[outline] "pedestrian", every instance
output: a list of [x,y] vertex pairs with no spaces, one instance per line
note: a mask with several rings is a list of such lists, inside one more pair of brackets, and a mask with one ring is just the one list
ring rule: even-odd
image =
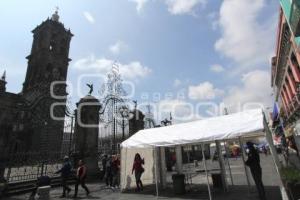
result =
[[212,161],[216,161],[218,158],[219,157],[218,154],[217,150],[215,150],[213,156]]
[[112,187],[119,187],[119,183],[120,169],[120,161],[118,155],[115,155],[111,158],[113,158],[112,161],[112,165],[111,169],[112,173]]
[[71,189],[68,185],[67,181],[71,174],[72,166],[68,156],[65,156],[64,158],[64,162],[61,169],[54,173],[56,173],[56,174],[60,173],[61,175],[63,191],[62,195],[59,197],[62,198],[66,197],[66,191],[69,194],[71,190]]
[[251,142],[247,142],[247,146],[249,150],[248,157],[248,161],[247,159],[246,164],[250,169],[251,173],[256,185],[259,195],[260,200],[266,200],[265,191],[264,186],[262,180],[262,169],[260,165],[260,158],[259,154],[255,148],[253,143]]
[[266,157],[268,155],[268,151],[266,147],[267,146],[262,146],[262,150]]
[[79,183],[83,189],[84,188],[86,192],[87,197],[88,196],[90,192],[86,185],[85,186],[85,181],[87,174],[87,170],[85,165],[83,161],[84,160],[79,160],[78,165],[76,176],[75,193],[73,197],[76,198],[77,196]]
[[105,167],[105,178],[106,186],[108,187],[112,187],[112,157],[110,156],[108,156]]
[[135,177],[136,181],[137,191],[143,190],[143,185],[141,179],[142,174],[144,173],[144,169],[142,165],[144,165],[144,159],[142,159],[139,153],[136,153],[135,155],[132,171],[132,175],[134,171],[135,173]]
[[102,171],[103,175],[102,180],[105,176],[106,172],[106,163],[108,159],[107,155],[106,154],[103,156],[102,163]]
[[172,167],[176,165],[176,153],[173,153],[171,157],[172,165]]

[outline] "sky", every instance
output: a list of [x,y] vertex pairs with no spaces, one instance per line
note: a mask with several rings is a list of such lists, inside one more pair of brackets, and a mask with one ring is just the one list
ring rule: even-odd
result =
[[7,91],[17,93],[21,91],[25,76],[27,65],[25,57],[29,55],[33,38],[31,31],[54,13],[57,6],[60,20],[75,35],[72,39],[69,56],[71,60],[68,71],[68,80],[73,89],[70,93],[71,104],[75,105],[79,98],[87,94],[86,82],[93,83],[96,96],[101,87],[101,81],[111,69],[113,63],[117,63],[123,80],[131,87],[128,92],[132,99],[136,99],[142,110],[147,103],[153,105],[153,112],[158,120],[164,119],[171,111],[174,119],[179,122],[192,120],[204,117],[222,114],[225,106],[231,112],[235,112],[245,108],[262,105],[266,108],[272,106],[273,100],[270,79],[270,59],[274,55],[276,28],[279,12],[279,1],[273,0],[218,0],[214,1],[204,0],[73,0],[45,0],[41,1],[31,0],[18,1],[14,0],[0,0],[0,74],[6,69],[7,79]]

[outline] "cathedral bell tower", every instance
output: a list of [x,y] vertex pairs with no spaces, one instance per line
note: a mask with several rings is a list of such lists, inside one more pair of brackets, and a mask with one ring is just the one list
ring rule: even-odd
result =
[[56,10],[51,19],[48,19],[38,26],[32,31],[33,35],[33,42],[30,55],[27,56],[28,62],[28,66],[25,81],[23,85],[23,92],[24,94],[28,93],[42,89],[48,88],[52,81],[65,81],[67,77],[68,64],[71,59],[68,58],[71,38],[73,35],[70,31],[65,29],[63,24],[59,20],[59,16]]
[[[64,25],[59,20],[59,16],[57,10],[56,10],[52,17],[43,22],[32,31],[33,35],[33,42],[30,55],[26,57],[28,61],[27,71],[23,87],[22,94],[31,113],[31,142],[32,150],[42,150],[47,151],[55,149],[59,151],[61,148],[64,125],[64,121],[56,118],[64,119],[66,106],[65,107],[67,91],[66,90],[66,83],[68,67],[70,61],[69,54],[70,42],[73,35],[70,30],[65,29]],[[51,84],[55,81],[59,81],[51,92]],[[52,107],[58,102],[59,106]],[[57,96],[64,97],[62,98],[57,98]],[[55,117],[52,116],[53,112]]]

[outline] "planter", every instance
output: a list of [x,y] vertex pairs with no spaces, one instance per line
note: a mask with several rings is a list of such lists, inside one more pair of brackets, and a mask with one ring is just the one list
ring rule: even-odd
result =
[[300,183],[298,182],[288,182],[287,181],[286,186],[288,190],[289,196],[290,196],[292,200],[296,200],[300,199]]

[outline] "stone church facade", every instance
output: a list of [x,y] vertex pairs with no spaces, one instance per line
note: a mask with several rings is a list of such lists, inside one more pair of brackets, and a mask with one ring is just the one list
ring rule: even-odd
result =
[[[66,87],[66,83],[68,67],[70,61],[69,56],[70,41],[73,35],[70,30],[65,29],[64,25],[60,21],[56,11],[52,16],[52,18],[43,22],[32,31],[33,35],[33,41],[30,55],[26,57],[28,62],[26,75],[22,90],[19,94],[11,93],[6,91],[6,74],[4,73],[0,80],[0,152],[8,153],[34,151],[60,151],[63,136],[66,96],[67,96]],[[53,119],[53,115],[62,120]]]

